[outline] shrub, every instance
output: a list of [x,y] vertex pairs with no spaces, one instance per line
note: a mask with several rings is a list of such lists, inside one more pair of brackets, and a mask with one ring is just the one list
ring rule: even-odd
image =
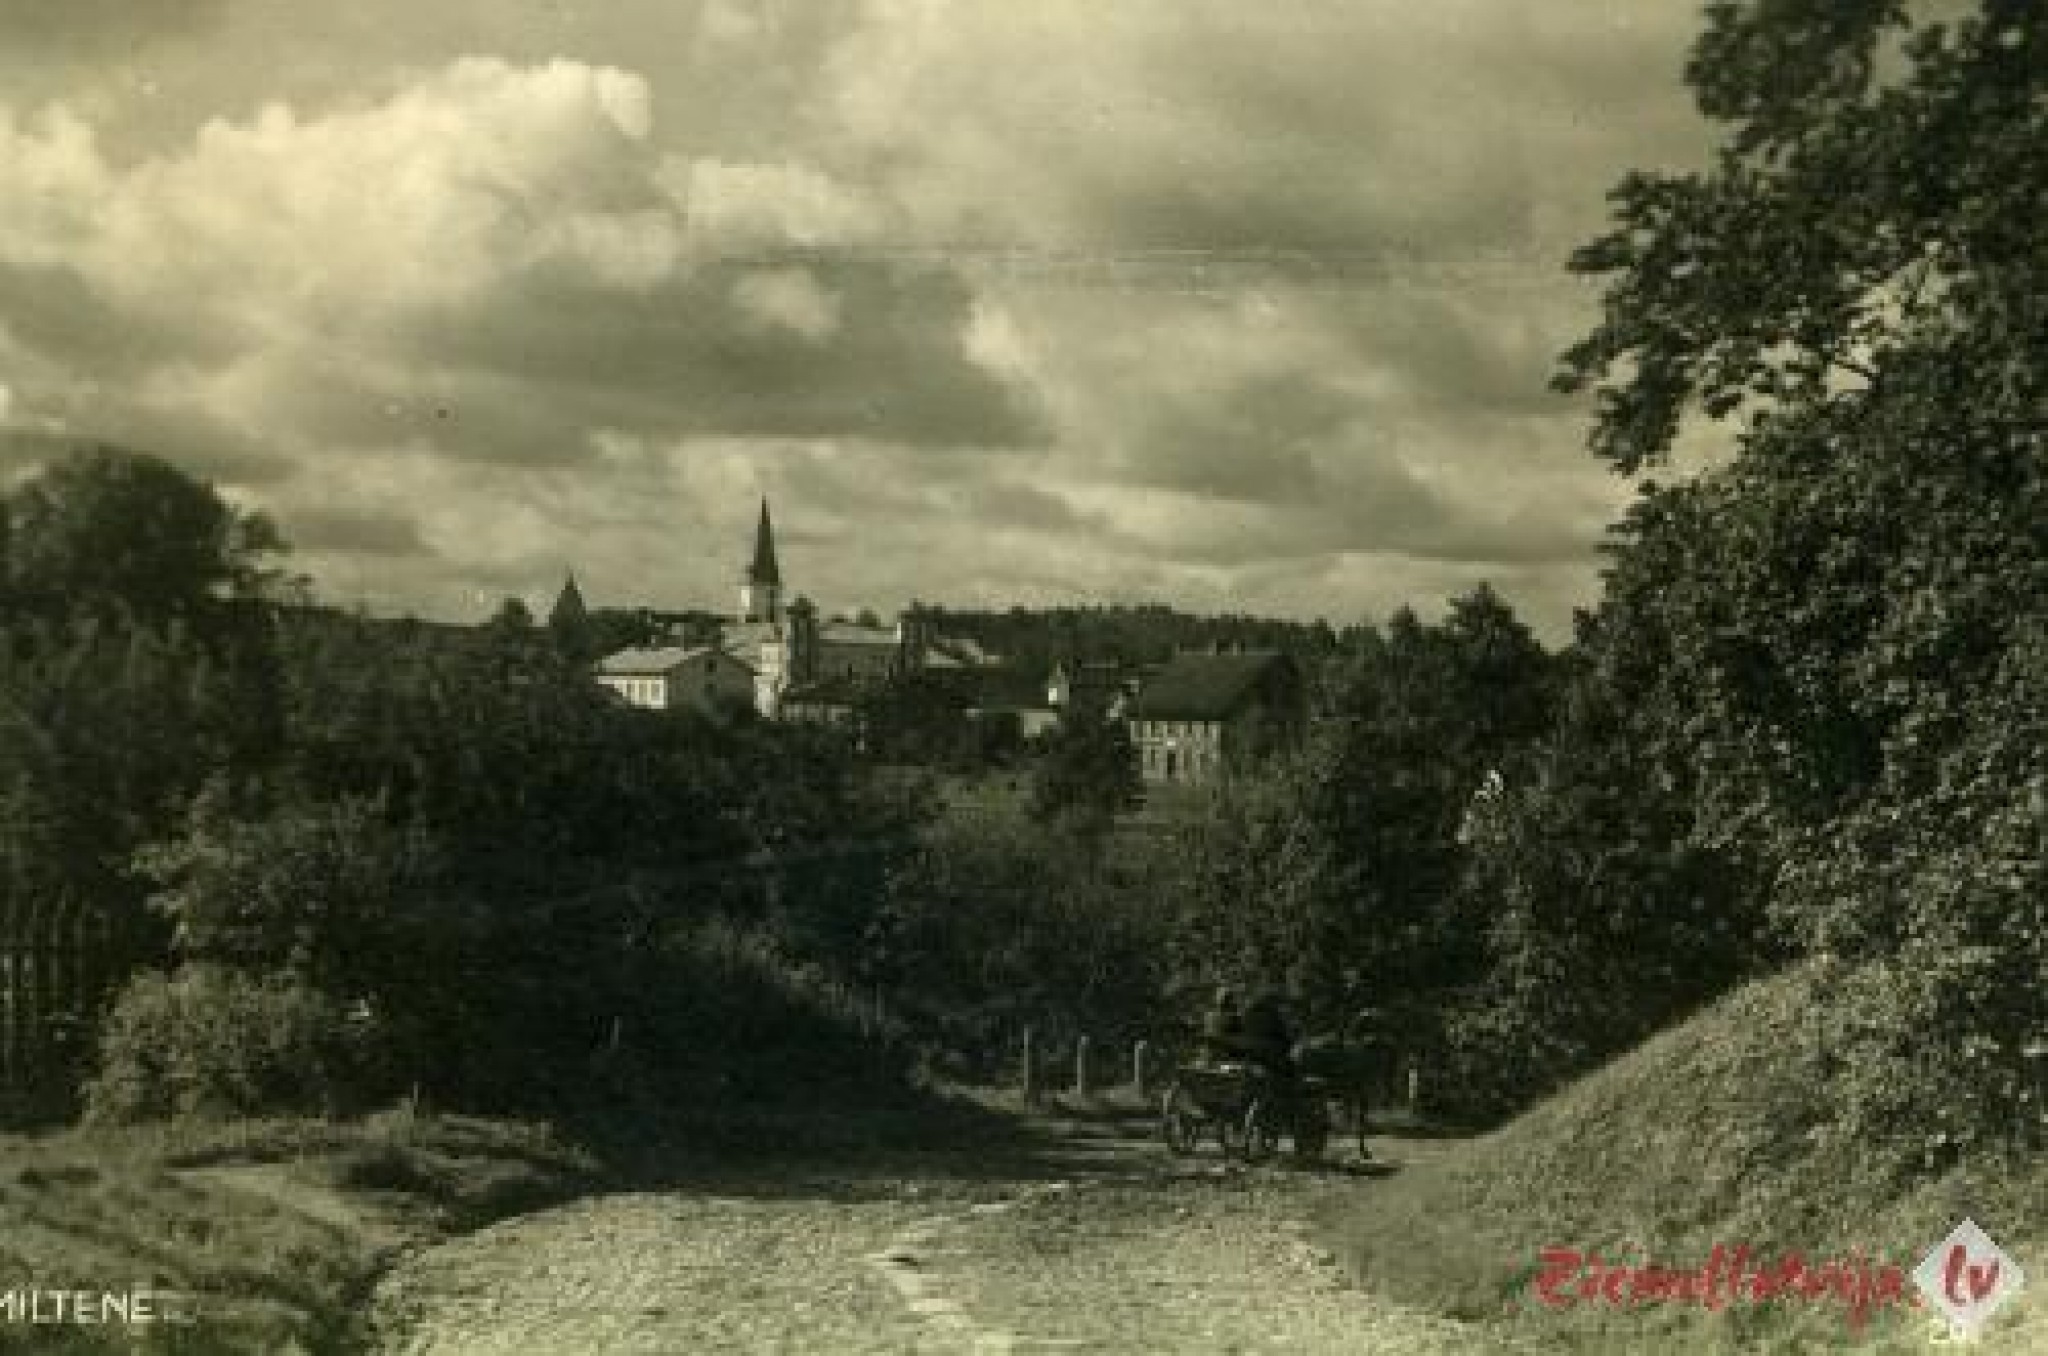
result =
[[171,974],[145,973],[129,984],[109,1014],[102,1030],[98,1070],[86,1089],[86,1118],[94,1123],[186,1118],[222,1118],[291,1112],[331,1114],[348,1108],[373,1082],[368,1035],[337,1000],[296,980],[259,977],[224,966],[188,965]]
[[855,992],[819,966],[791,958],[767,935],[715,919],[679,930],[666,943],[664,996],[644,1013],[653,1030],[647,1051],[666,1063],[664,1083],[685,1085],[697,1095],[719,1090],[739,1101],[806,1099],[822,1094],[857,1097],[904,1085],[910,1056],[894,1023],[876,1002]]
[[969,1068],[1007,1052],[1023,1025],[1061,1044],[1086,1031],[1097,1040],[1122,1040],[1156,1029],[1169,918],[1156,903],[1143,866],[1073,822],[1047,826],[1014,811],[944,820],[925,836],[922,852],[895,874],[883,915],[870,937],[871,970],[935,1056],[961,1058]]

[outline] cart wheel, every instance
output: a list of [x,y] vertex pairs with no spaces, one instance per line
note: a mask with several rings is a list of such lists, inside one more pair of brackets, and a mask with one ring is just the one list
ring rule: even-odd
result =
[[1301,1163],[1314,1163],[1321,1158],[1326,1148],[1331,1127],[1327,1110],[1318,1106],[1304,1111],[1292,1134],[1294,1158]]
[[1276,1147],[1276,1136],[1269,1113],[1261,1100],[1254,1099],[1245,1111],[1241,1125],[1243,1145],[1242,1156],[1247,1162],[1262,1162],[1271,1157]]
[[1160,1124],[1162,1135],[1169,1150],[1178,1156],[1193,1153],[1198,1145],[1202,1117],[1183,1088],[1176,1082],[1162,1095]]
[[1348,1108],[1349,1119],[1354,1133],[1360,1157],[1368,1161],[1373,1157],[1368,1144],[1368,1122],[1367,1103],[1363,1098],[1357,1098],[1350,1102]]
[[1247,1133],[1248,1123],[1247,1113],[1238,1115],[1220,1114],[1215,1120],[1215,1128],[1219,1144],[1226,1157],[1246,1159],[1250,1158],[1250,1147]]

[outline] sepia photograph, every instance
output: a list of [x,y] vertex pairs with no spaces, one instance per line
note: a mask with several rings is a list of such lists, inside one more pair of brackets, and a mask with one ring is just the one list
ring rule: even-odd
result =
[[1110,1356],[2048,1352],[2048,5],[2008,0],[0,0],[0,1353],[193,1356],[644,1356],[1093,1352]]

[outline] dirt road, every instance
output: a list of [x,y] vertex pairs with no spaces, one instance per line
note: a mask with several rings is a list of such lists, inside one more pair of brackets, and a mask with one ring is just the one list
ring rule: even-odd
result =
[[1470,1352],[1485,1346],[1461,1326],[1385,1304],[1344,1283],[1333,1261],[1309,1240],[1306,1220],[1334,1192],[1370,1191],[1374,1180],[1362,1174],[1226,1169],[1213,1159],[1177,1162],[1131,1132],[1066,1126],[1029,1151],[1002,1155],[932,1154],[819,1171],[792,1166],[671,1190],[599,1197],[510,1221],[409,1258],[380,1284],[372,1311],[386,1351],[414,1356],[738,1352],[884,1353],[1074,1350],[1114,1352]]

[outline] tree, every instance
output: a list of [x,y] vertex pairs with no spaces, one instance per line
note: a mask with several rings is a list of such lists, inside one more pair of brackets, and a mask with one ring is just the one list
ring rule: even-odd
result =
[[547,616],[547,627],[558,651],[572,663],[586,663],[598,657],[602,647],[597,628],[574,577],[570,574],[565,581]]
[[1063,821],[1072,825],[1105,828],[1114,816],[1138,803],[1143,790],[1136,750],[1121,720],[1091,720],[1079,716],[1062,720],[1049,736],[1033,770],[1030,802],[1033,815],[1042,822]]
[[880,761],[929,766],[957,765],[971,761],[976,740],[968,709],[969,697],[960,678],[939,671],[923,670],[900,674],[868,685],[858,700],[859,718],[868,751]]
[[1012,809],[941,818],[922,833],[918,852],[897,864],[877,931],[875,976],[932,1040],[951,1053],[1001,1060],[1013,1053],[1019,1026],[1033,1025],[1041,1039],[1056,1044],[1085,1033],[1100,1041],[1157,1032],[1167,916],[1157,906],[1154,883],[1119,857],[1076,851],[1067,834],[1047,832]]
[[264,563],[283,546],[267,519],[230,508],[213,489],[154,456],[95,446],[52,462],[12,495],[8,554],[14,586],[26,597],[47,607],[101,614],[116,608],[147,618],[189,616],[228,596],[253,596],[277,580]]
[[[1949,402],[1956,425],[2004,435],[2040,434],[2038,348],[2044,307],[2038,218],[2048,118],[2040,97],[2048,55],[2048,20],[2031,0],[1983,0],[1963,23],[1914,21],[1901,0],[1717,0],[1687,71],[1702,110],[1731,129],[1712,171],[1686,175],[1631,174],[1615,189],[1616,227],[1574,256],[1575,270],[1611,278],[1601,325],[1565,355],[1560,385],[1597,391],[1595,450],[1625,472],[1661,461],[1694,404],[1715,416],[1749,412],[1756,433],[1869,410],[1917,382],[1926,363],[1951,373],[1975,399]],[[1902,54],[1896,75],[1879,56],[1889,42]]]
[[516,596],[507,596],[486,624],[495,630],[514,635],[523,635],[531,632],[535,625],[532,612],[524,600]]
[[1729,130],[1712,169],[1692,175],[1632,175],[1615,191],[1615,228],[1577,254],[1576,269],[1609,279],[1600,326],[1566,354],[1559,384],[1595,393],[1594,451],[1624,473],[1657,466],[1697,414],[1731,422],[1733,458],[1687,485],[1649,488],[1620,531],[1592,659],[1634,720],[1639,744],[1688,805],[1687,840],[1721,854],[1768,902],[1773,932],[1806,949],[1870,964],[1892,975],[1863,1006],[1871,1068],[1910,1058],[1942,1076],[1854,1084],[1845,1099],[1871,1126],[1935,1125],[1969,1085],[1982,1134],[2010,1128],[1993,1090],[2017,1085],[2013,1032],[2039,1026],[2041,793],[2040,644],[2047,622],[2048,252],[2038,227],[2048,175],[2048,11],[2026,0],[1982,0],[1952,23],[1889,0],[1714,3],[1688,72],[1703,111]]
[[1318,1020],[1341,1018],[1355,1003],[1424,1005],[1474,977],[1482,962],[1484,922],[1476,922],[1462,888],[1466,848],[1459,837],[1473,793],[1491,773],[1518,766],[1550,724],[1555,663],[1496,592],[1483,586],[1454,601],[1443,624],[1430,626],[1403,608],[1382,629],[1359,630],[1345,672],[1331,675],[1326,695],[1330,717],[1298,749],[1226,785],[1188,850],[1188,971],[1214,966],[1228,979],[1293,987]]
[[[1987,0],[1963,23],[1914,22],[1899,4],[1782,0],[1757,6],[1715,5],[1689,71],[1703,109],[1732,128],[1714,170],[1693,176],[1631,176],[1617,191],[1617,228],[1578,255],[1578,269],[1611,277],[1602,325],[1566,356],[1565,385],[1596,389],[1595,451],[1626,471],[1663,458],[1689,408],[1746,417],[1732,463],[1688,486],[1651,490],[1623,528],[1607,601],[1608,664],[1643,708],[1671,713],[1660,735],[1679,774],[1696,780],[1703,833],[1767,858],[1829,822],[1956,735],[1962,694],[1984,691],[2048,598],[2042,446],[2048,343],[2048,253],[2030,226],[2048,170],[2048,21],[2037,6]],[[1894,38],[1900,58],[1892,75],[1879,47]]]
[[389,826],[379,806],[357,800],[236,807],[224,783],[215,783],[194,802],[182,833],[143,849],[138,866],[159,887],[151,902],[173,925],[173,945],[181,960],[228,964],[255,972],[290,971],[314,987],[347,999],[384,994],[398,915],[429,876],[430,855],[423,834]]

